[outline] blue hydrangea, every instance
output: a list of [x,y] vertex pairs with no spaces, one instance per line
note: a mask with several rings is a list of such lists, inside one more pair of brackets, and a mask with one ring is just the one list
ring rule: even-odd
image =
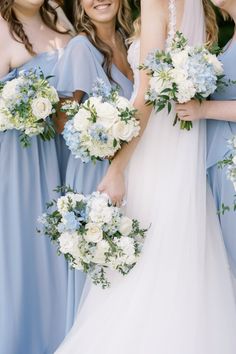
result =
[[74,213],[75,212],[68,212],[64,214],[63,215],[63,223],[68,231],[74,231],[78,228],[80,224]]

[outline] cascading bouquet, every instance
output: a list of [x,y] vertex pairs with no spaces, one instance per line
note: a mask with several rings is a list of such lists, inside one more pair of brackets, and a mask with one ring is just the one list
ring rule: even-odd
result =
[[107,87],[103,81],[99,79],[94,83],[91,97],[86,100],[82,105],[75,102],[67,101],[62,107],[62,111],[65,112],[69,119],[65,126],[63,133],[66,143],[74,156],[85,162],[101,160],[114,156],[116,152],[120,149],[122,144],[130,141],[139,134],[140,127],[138,122],[135,117],[136,111],[129,101],[129,100],[119,95],[118,90]]
[[[219,161],[218,166],[221,168],[227,167],[226,172],[227,177],[233,184],[235,192],[236,192],[236,136],[234,136],[228,141],[228,145],[230,149],[230,151],[229,155],[225,157],[222,161]],[[223,204],[221,207],[222,207],[222,213],[224,213],[224,211],[229,211],[230,209],[230,207]],[[235,196],[234,204],[233,208],[235,212],[236,210],[236,194]]]
[[128,274],[130,270],[134,267],[141,252],[144,241],[146,230],[140,228],[138,221],[124,216],[120,208],[112,206],[107,195],[95,192],[90,195],[86,196],[72,192],[68,192],[63,196],[49,204],[47,208],[52,208],[52,213],[43,214],[39,219],[43,226],[42,232],[58,245],[59,254],[63,254],[73,268],[81,270],[90,276],[94,284],[99,285],[104,289],[110,286],[106,273],[108,269],[117,271],[124,275]]
[[[223,66],[216,56],[203,46],[199,47],[188,46],[187,41],[181,32],[177,32],[169,48],[165,51],[161,51],[157,50],[149,54],[144,64],[140,66],[140,69],[148,70],[148,73],[151,77],[150,82],[150,86],[146,94],[146,98],[147,104],[153,105],[157,112],[159,112],[167,107],[169,114],[172,107],[172,102],[185,103],[195,98],[201,102],[206,99],[209,95],[213,94],[219,85],[224,85],[223,80]],[[180,121],[180,128],[190,130],[192,127],[192,122]],[[175,117],[174,126],[177,122],[179,117]]]
[[49,140],[55,136],[55,130],[51,119],[51,115],[56,112],[56,104],[60,101],[56,89],[50,85],[48,81],[49,77],[44,77],[43,73],[36,70],[30,70],[28,71],[20,71],[18,77],[4,83],[0,83],[0,131],[15,129],[20,131],[20,141],[22,146],[26,147],[30,145],[30,139],[32,136],[39,135],[44,141]]

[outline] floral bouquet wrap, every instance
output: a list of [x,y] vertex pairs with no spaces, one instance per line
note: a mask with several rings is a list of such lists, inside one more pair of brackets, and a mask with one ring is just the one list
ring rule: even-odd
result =
[[127,143],[139,134],[140,127],[138,122],[135,117],[136,112],[129,100],[118,95],[118,90],[107,87],[102,80],[97,80],[94,85],[91,97],[86,100],[82,105],[75,102],[67,101],[62,107],[62,111],[65,112],[69,119],[65,126],[63,135],[68,146],[72,153],[76,158],[80,158],[84,162],[102,160],[109,157],[113,157],[120,148],[123,143]]
[[95,192],[90,195],[86,196],[72,192],[68,192],[63,196],[49,204],[47,208],[52,208],[52,212],[43,215],[39,220],[43,226],[42,232],[49,237],[52,241],[57,243],[59,254],[63,254],[73,268],[81,270],[90,276],[94,284],[99,284],[103,289],[111,286],[106,273],[107,269],[118,271],[124,276],[133,268],[137,261],[143,246],[146,230],[140,228],[138,221],[124,216],[120,208],[112,206],[107,195]]
[[[223,69],[222,65],[215,55],[203,46],[199,47],[194,47],[188,46],[187,42],[182,33],[177,32],[169,48],[165,51],[161,51],[157,50],[149,54],[145,62],[140,68],[147,70],[151,77],[149,89],[146,94],[146,98],[147,104],[152,104],[156,110],[158,112],[167,107],[169,114],[171,110],[172,102],[185,103],[192,99],[196,99],[200,101],[205,100],[209,95],[213,94],[219,85],[223,85]],[[181,129],[191,130],[193,122],[181,121],[180,124]],[[175,125],[178,119],[177,115],[173,124]]]
[[30,70],[28,71],[21,71],[18,77],[4,83],[0,83],[0,131],[15,129],[20,131],[20,141],[22,146],[26,147],[30,145],[30,136],[39,135],[44,140],[49,140],[55,136],[55,130],[51,119],[51,115],[56,112],[56,104],[60,101],[57,92],[54,87],[50,86],[48,80],[50,77],[45,78],[41,70],[39,73],[35,70]]

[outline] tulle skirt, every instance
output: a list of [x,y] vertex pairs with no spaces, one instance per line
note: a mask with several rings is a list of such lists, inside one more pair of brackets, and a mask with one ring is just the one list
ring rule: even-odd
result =
[[150,226],[144,248],[140,260],[128,276],[124,277],[114,273],[109,274],[112,284],[110,289],[104,290],[87,283],[86,292],[74,327],[56,352],[58,354],[194,354],[236,354],[236,310],[230,273],[213,199],[206,182],[205,165],[205,122],[197,122],[190,132],[180,130],[178,126],[172,127],[174,113],[169,115],[165,111],[150,117],[148,126],[132,158],[127,173],[127,203],[126,212],[128,216],[140,219],[142,226]]

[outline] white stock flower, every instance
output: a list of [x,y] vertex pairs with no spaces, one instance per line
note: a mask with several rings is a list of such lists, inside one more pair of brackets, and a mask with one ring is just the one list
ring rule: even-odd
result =
[[27,127],[25,130],[25,134],[29,136],[32,136],[37,135],[43,133],[44,129],[44,127],[39,125],[37,126]]
[[128,236],[131,232],[133,228],[133,223],[132,219],[129,218],[125,216],[123,216],[120,221],[119,230],[120,233],[125,236]]
[[114,106],[107,102],[103,102],[105,103],[101,103],[96,107],[97,117],[97,122],[107,129],[110,129],[115,122],[118,118],[118,112],[116,108]]
[[113,125],[112,130],[113,135],[115,139],[120,140],[118,139],[129,142],[133,137],[138,135],[139,131],[139,127],[133,127],[135,126],[131,123],[123,121],[120,120]]
[[60,197],[57,201],[57,205],[58,211],[62,214],[68,212],[69,207],[68,202],[68,198],[67,196],[64,196]]
[[12,129],[14,127],[12,123],[10,121],[7,115],[2,111],[1,110],[2,109],[4,108],[4,105],[2,100],[0,100],[0,127],[0,131],[3,131],[8,129]]
[[59,101],[59,97],[56,89],[54,88],[56,87],[50,86],[50,96],[53,102],[53,103],[57,103]]
[[234,156],[232,162],[233,160],[233,164],[236,165],[236,156]]
[[110,247],[108,242],[105,240],[103,240],[98,243],[95,251],[93,257],[92,261],[95,263],[100,264],[102,265],[106,263],[106,258],[105,253],[108,252]]
[[88,223],[86,226],[86,234],[84,235],[84,239],[88,242],[98,243],[99,242],[103,239],[103,232],[100,225],[97,225],[92,223]]
[[128,237],[121,237],[118,241],[118,246],[122,249],[125,254],[125,255],[129,256],[133,256],[135,252],[134,243],[133,239],[132,239]]
[[47,98],[42,97],[38,97],[33,100],[31,104],[32,112],[37,119],[46,119],[52,112],[52,105],[49,99]]
[[77,233],[73,232],[65,232],[63,233],[62,233],[58,240],[59,242],[60,248],[59,248],[62,253],[64,254],[68,253],[72,254],[74,251],[78,246],[78,237]]
[[87,119],[91,118],[91,115],[89,111],[84,108],[81,108],[77,114],[74,117],[73,122],[74,120],[74,125],[75,129],[79,131],[86,130],[89,126],[92,123]]
[[224,71],[223,66],[223,65],[218,59],[216,56],[217,55],[210,54],[209,53],[206,57],[207,62],[213,65],[215,72],[218,75],[222,75]]

